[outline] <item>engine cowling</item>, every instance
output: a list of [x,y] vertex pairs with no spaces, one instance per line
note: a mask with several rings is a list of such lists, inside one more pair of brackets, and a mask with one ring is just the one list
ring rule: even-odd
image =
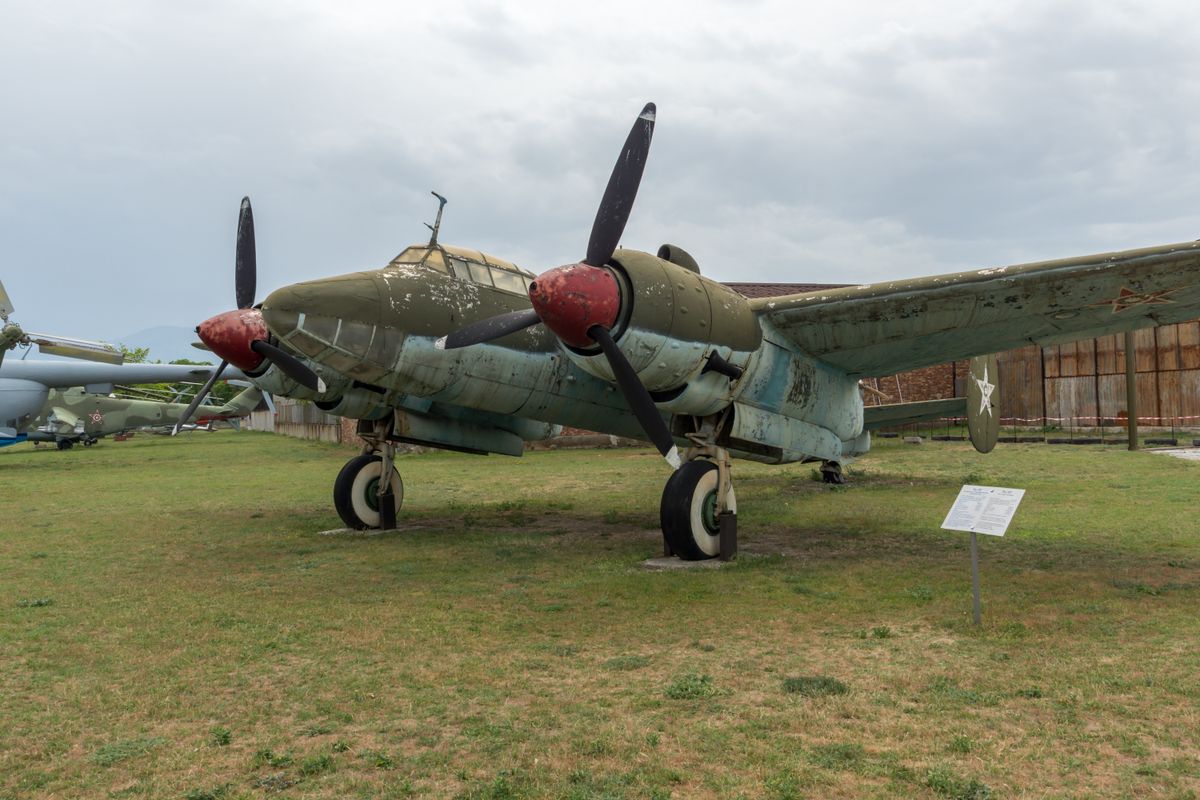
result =
[[[737,393],[737,381],[727,375],[705,369],[714,353],[735,368],[746,370],[762,342],[762,329],[746,298],[721,284],[704,277],[692,269],[649,254],[631,250],[620,250],[615,255],[610,265],[621,286],[621,308],[613,332],[616,342],[661,407],[680,413],[707,414],[727,405]],[[607,381],[614,380],[608,361],[596,351],[567,347],[570,358],[582,369]]]
[[382,418],[391,412],[391,407],[384,404],[382,395],[360,387],[355,386],[347,389],[339,396],[329,400],[315,400],[313,405],[328,414],[356,419],[364,419],[373,420]]

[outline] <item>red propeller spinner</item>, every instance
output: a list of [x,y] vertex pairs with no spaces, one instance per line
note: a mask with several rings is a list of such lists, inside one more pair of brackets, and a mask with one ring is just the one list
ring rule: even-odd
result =
[[599,325],[610,330],[615,326],[620,308],[620,288],[615,278],[609,270],[582,263],[547,270],[529,285],[529,296],[539,319],[566,344],[581,348],[595,347],[595,339],[588,333],[594,326]]
[[218,356],[248,373],[258,370],[265,358],[251,348],[255,341],[268,339],[269,331],[258,308],[244,308],[218,314],[202,322],[196,329],[199,338]]

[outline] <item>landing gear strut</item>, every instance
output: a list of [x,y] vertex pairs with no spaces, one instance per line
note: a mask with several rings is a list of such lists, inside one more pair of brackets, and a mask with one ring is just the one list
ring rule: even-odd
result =
[[715,437],[723,418],[703,420],[700,431],[689,436],[693,443],[684,456],[685,464],[669,478],[663,492],[660,508],[660,518],[664,539],[666,555],[676,555],[685,560],[701,560],[717,557],[729,561],[736,555],[736,498],[730,478],[730,458],[727,450],[715,445]]
[[347,527],[358,529],[377,528],[387,530],[396,528],[396,516],[403,504],[404,488],[400,475],[394,464],[395,445],[389,441],[392,418],[374,422],[374,429],[366,433],[359,431],[366,443],[362,454],[349,460],[341,470],[334,483],[334,503],[339,515]]

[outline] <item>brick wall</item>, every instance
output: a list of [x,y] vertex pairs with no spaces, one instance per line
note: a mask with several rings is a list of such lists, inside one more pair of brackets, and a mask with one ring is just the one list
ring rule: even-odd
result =
[[868,390],[864,395],[865,404],[873,405],[949,398],[962,395],[964,391],[963,379],[969,369],[967,361],[953,363],[948,363],[876,379],[866,379],[863,383],[872,388],[876,388],[885,395],[886,399]]

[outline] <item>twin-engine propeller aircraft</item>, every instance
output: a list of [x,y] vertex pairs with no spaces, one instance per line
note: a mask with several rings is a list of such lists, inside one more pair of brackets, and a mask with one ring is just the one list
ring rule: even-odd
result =
[[[995,441],[995,358],[978,357],[1031,343],[1050,344],[1200,317],[1200,247],[1195,243],[751,300],[702,275],[693,257],[671,244],[652,254],[618,247],[645,165],[656,113],[652,103],[636,119],[600,203],[583,260],[535,275],[489,255],[437,244],[437,223],[430,244],[409,247],[384,268],[281,287],[255,308],[252,228],[247,200],[238,227],[237,310],[207,320],[197,330],[209,347],[272,393],[314,397],[326,411],[356,418],[367,447],[344,467],[334,486],[335,505],[348,526],[391,528],[402,501],[402,482],[392,463],[394,442],[412,442],[472,452],[520,453],[521,440],[546,435],[558,424],[650,440],[673,468],[662,495],[661,523],[669,548],[687,560],[718,555],[722,522],[735,520],[737,505],[730,474],[731,457],[774,463],[820,461],[828,480],[840,481],[842,464],[868,451],[870,428],[966,411],[975,447],[986,452]],[[864,408],[859,380],[973,357],[967,399]]]

